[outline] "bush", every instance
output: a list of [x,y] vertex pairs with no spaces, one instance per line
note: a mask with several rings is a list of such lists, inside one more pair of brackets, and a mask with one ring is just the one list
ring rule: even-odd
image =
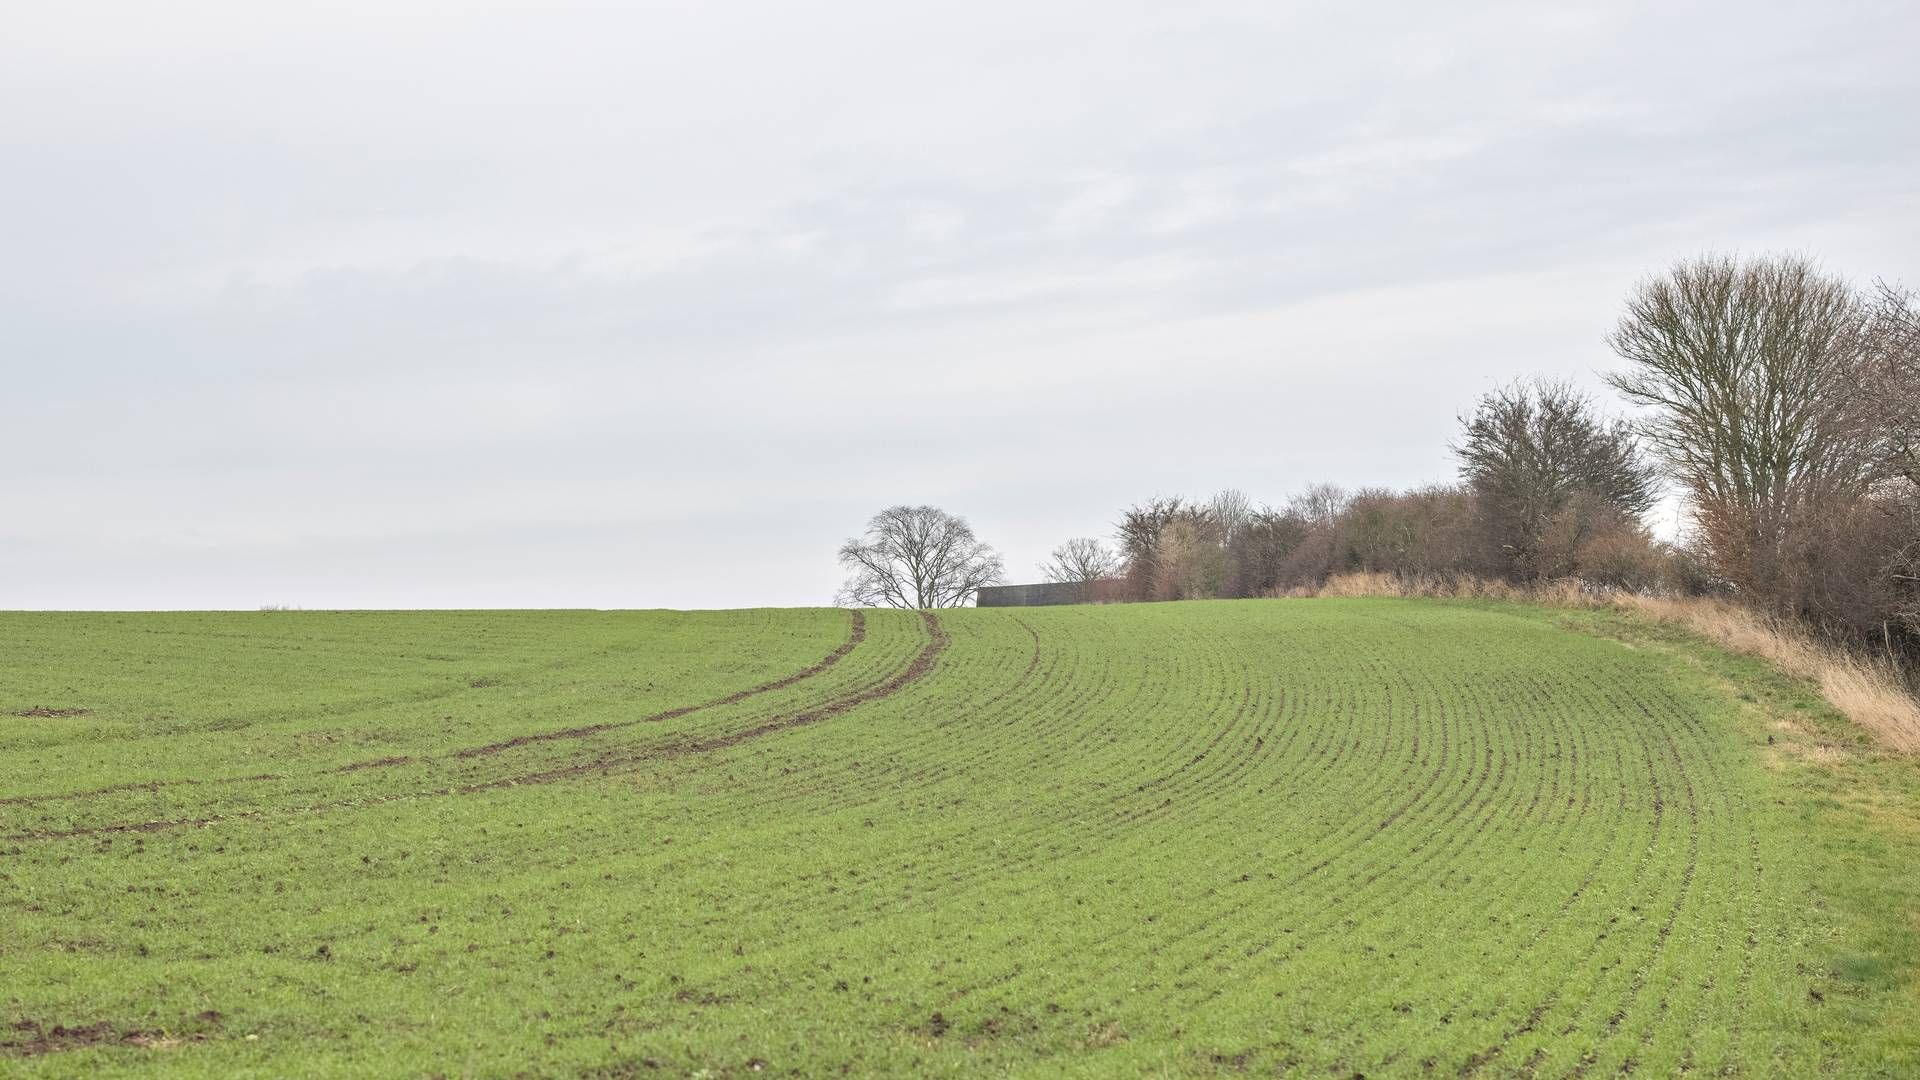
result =
[[1161,532],[1155,554],[1154,598],[1162,600],[1195,599],[1219,596],[1227,576],[1227,554],[1214,535],[1200,521],[1181,519],[1169,523]]
[[1575,554],[1575,574],[1582,582],[1608,590],[1641,593],[1673,592],[1674,569],[1672,554],[1641,531],[1629,529],[1615,529],[1595,535],[1580,545]]

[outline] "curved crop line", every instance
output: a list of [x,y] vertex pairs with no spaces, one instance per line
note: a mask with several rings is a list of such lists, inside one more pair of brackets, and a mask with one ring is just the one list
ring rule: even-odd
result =
[[[851,611],[848,637],[820,661],[780,678],[700,703],[669,709],[636,719],[601,723],[556,731],[530,734],[437,756],[394,756],[349,763],[325,770],[318,775],[350,773],[448,759],[466,759],[494,754],[513,748],[545,742],[585,737],[611,730],[672,720],[697,712],[733,704],[792,686],[822,674],[850,655],[866,638],[866,613],[856,609]],[[92,798],[130,792],[156,792],[168,788],[300,779],[286,774],[263,774],[222,778],[190,778],[124,783],[88,791],[0,797],[0,807]]]
[[[456,786],[325,803],[293,809],[302,814],[382,805],[403,801],[478,793],[522,786],[532,786],[607,774],[645,763],[716,751],[773,733],[813,724],[896,694],[927,675],[950,642],[949,634],[930,611],[919,612],[929,636],[926,644],[907,666],[883,682],[832,700],[820,706],[758,724],[750,728],[720,736],[658,745],[623,754],[608,754],[586,762]],[[228,821],[263,817],[264,811],[253,811],[229,816],[114,823],[63,830],[19,832],[3,837],[10,841],[53,840],[118,833],[149,833],[181,828],[208,826]]]
[[[734,704],[752,697],[786,688],[824,673],[850,654],[865,638],[865,613],[856,609],[851,612],[851,625],[847,639],[820,661],[790,675],[698,704],[673,708],[634,720],[612,721],[547,732],[524,735],[493,743],[458,750],[447,756],[458,759],[469,759],[548,741],[581,738],[611,730],[676,719],[698,711]],[[339,771],[376,766],[378,761],[352,766],[343,766]]]
[[[1298,638],[1279,625],[1187,618],[1178,606],[1105,619],[1096,612],[965,618],[951,652],[939,618],[875,624],[846,677],[672,728],[392,782],[418,786],[348,802],[253,810],[242,804],[226,819],[273,824],[292,815],[578,779],[586,796],[615,789],[623,774],[672,790],[726,781],[729,798],[687,800],[672,807],[675,834],[724,854],[747,834],[771,848],[823,816],[878,828],[840,858],[742,865],[743,877],[684,883],[689,906],[655,911],[689,956],[718,925],[737,927],[753,966],[698,976],[702,990],[744,1001],[767,989],[762,975],[783,972],[796,986],[840,976],[820,959],[860,956],[863,941],[914,942],[898,969],[919,1018],[936,1007],[969,1043],[1076,1014],[1178,1017],[1187,1030],[1163,1057],[1171,1070],[1601,1076],[1626,1070],[1719,1072],[1723,1065],[1767,1058],[1783,971],[1774,909],[1752,898],[1778,857],[1758,826],[1739,752],[1710,713],[1633,663],[1564,649],[1564,640],[1499,634],[1471,648],[1432,642],[1421,620],[1374,620],[1369,627],[1332,620]],[[762,738],[857,710],[927,680],[891,708],[796,739]],[[89,830],[132,833],[214,821],[136,823]],[[976,943],[975,912],[1007,913]],[[1100,999],[1104,987],[1128,988],[1125,1010]]]

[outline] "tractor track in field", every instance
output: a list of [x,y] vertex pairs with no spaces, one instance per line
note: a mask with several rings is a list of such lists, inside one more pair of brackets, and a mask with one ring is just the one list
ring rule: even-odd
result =
[[[294,808],[290,815],[316,813],[562,782],[607,774],[635,766],[723,750],[772,734],[814,724],[891,697],[924,678],[950,643],[950,636],[931,611],[920,612],[929,640],[906,666],[882,681],[811,708],[722,735],[661,744],[621,753],[609,753],[565,766],[422,791],[403,792]],[[230,815],[101,824],[62,830],[27,830],[0,837],[9,842],[45,841],[130,833],[152,833],[264,818],[264,810]]]
[[[434,795],[475,793],[513,787],[543,784],[596,775],[602,775],[630,766],[714,752],[775,733],[806,726],[844,714],[861,706],[889,698],[926,676],[951,639],[932,612],[922,611],[921,616],[929,635],[928,642],[907,666],[882,682],[832,700],[815,708],[775,718],[742,730],[708,738],[666,743],[627,752],[606,754],[586,762],[456,786],[429,793]],[[396,795],[384,801],[396,801],[416,796]]]
[[283,774],[256,774],[247,776],[200,779],[189,778],[132,782],[78,792],[54,793],[0,797],[0,806],[36,805],[41,803],[92,799],[111,795],[141,792],[150,793],[177,787],[193,787],[286,780],[293,777]]
[[[1722,1071],[1769,1053],[1788,1007],[1817,1008],[1822,968],[1788,966],[1800,915],[1786,912],[1764,829],[1777,811],[1747,800],[1744,747],[1726,739],[1713,704],[1639,660],[1519,632],[1478,642],[1360,639],[1337,611],[1311,637],[1249,605],[1244,629],[1193,608],[1127,610],[1153,637],[1078,612],[855,620],[852,639],[814,666],[828,668],[866,638],[853,662],[808,686],[650,730],[640,726],[800,683],[809,669],[702,704],[599,725],[551,709],[446,740],[424,755],[320,766],[275,786],[142,797],[154,784],[120,783],[121,798],[14,814],[18,835],[0,837],[0,863],[63,865],[132,854],[246,860],[311,843],[345,859],[434,820],[539,825],[520,845],[544,870],[618,852],[592,894],[555,905],[587,925],[612,902],[643,913],[669,964],[728,950],[747,961],[654,986],[667,1026],[732,1022],[708,1006],[748,1003],[778,986],[858,1008],[894,994],[907,1020],[882,1015],[873,1031],[1012,1062],[1032,1035],[1081,1051],[1168,1037],[1170,1071],[1293,1070],[1331,1075],[1558,1076]],[[51,948],[107,952],[33,906]],[[438,871],[498,892],[499,868],[478,859]],[[513,928],[482,948],[537,946],[539,931]],[[599,966],[601,950],[570,942],[558,962]],[[543,785],[541,791],[461,802],[446,797]],[[732,862],[745,837],[773,858]],[[411,881],[421,864],[365,871]],[[579,809],[584,830],[540,816]],[[80,846],[9,843],[94,835]],[[443,939],[406,940],[429,959]],[[637,985],[624,967],[612,980],[623,993]],[[579,857],[550,839],[579,837]]]
[[[824,673],[849,655],[865,639],[865,614],[855,609],[851,614],[851,626],[846,641],[817,663],[787,676],[702,703],[665,710],[636,720],[612,721],[549,732],[530,734],[456,751],[447,756],[458,759],[467,759],[495,754],[520,747],[551,741],[582,738],[608,731],[645,724],[669,721],[699,711],[731,705],[750,698],[786,688]],[[379,766],[379,761],[343,767],[339,771]]]
[[[673,720],[698,712],[730,705],[792,686],[825,673],[849,655],[866,639],[865,612],[852,610],[847,639],[819,661],[783,677],[704,702],[672,708],[636,719],[608,722],[522,736],[433,756],[398,755],[343,764],[311,775],[338,775],[450,759],[466,759],[487,756],[524,746],[553,741],[582,738],[612,730]],[[0,797],[0,807],[86,799],[137,792],[151,793],[172,788],[277,781],[300,778],[292,775],[267,773],[240,777],[175,779],[125,783],[86,791]]]

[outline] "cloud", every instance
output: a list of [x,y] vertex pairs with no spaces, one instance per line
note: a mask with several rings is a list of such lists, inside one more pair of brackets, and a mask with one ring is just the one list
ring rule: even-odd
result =
[[1062,537],[1100,532],[1136,497],[1233,485],[1275,501],[1312,480],[1399,484],[1444,478],[1452,415],[1494,381],[1534,371],[1594,380],[1618,296],[1638,275],[1705,248],[1816,250],[1844,272],[1920,280],[1920,147],[1885,126],[1920,105],[1920,78],[1905,54],[1920,17],[1902,5],[1403,5],[1391,12],[1266,3],[883,6],[486,5],[455,13],[422,1],[284,11],[208,1],[168,11],[33,9],[0,41],[0,95],[36,106],[0,112],[1,210],[0,345],[11,441],[0,467],[0,605],[705,604],[823,603],[838,580],[831,549],[879,505],[905,499],[951,504],[1024,568]]

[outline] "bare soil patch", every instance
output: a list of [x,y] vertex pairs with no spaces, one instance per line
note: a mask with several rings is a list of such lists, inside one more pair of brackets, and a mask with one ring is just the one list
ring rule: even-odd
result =
[[[170,1033],[156,1030],[123,1029],[105,1020],[74,1026],[56,1023],[49,1026],[31,1019],[24,1019],[9,1025],[6,1037],[0,1039],[0,1056],[31,1057],[52,1053],[115,1045],[128,1045],[151,1049],[163,1049],[191,1042],[204,1042],[209,1036],[203,1032]],[[218,1012],[207,1011],[195,1018],[202,1023],[217,1024],[222,1018]]]

